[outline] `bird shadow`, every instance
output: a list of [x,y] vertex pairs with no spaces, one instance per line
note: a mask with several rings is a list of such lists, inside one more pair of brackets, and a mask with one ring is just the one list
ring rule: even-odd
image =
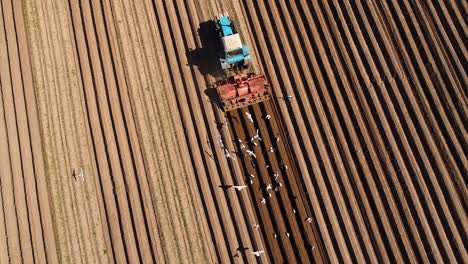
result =
[[230,185],[224,184],[222,185],[217,186],[221,188],[224,190],[225,191],[232,187],[234,185]]
[[210,102],[214,103],[219,109],[223,110],[223,108],[220,100],[219,99],[218,93],[216,88],[215,85],[210,85],[204,92],[207,97],[208,97]]

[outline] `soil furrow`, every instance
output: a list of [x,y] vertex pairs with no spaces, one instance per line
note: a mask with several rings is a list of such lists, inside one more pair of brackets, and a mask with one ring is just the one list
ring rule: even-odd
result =
[[[468,5],[465,1],[425,2],[403,0],[359,2],[216,0],[149,0],[130,2],[122,0],[38,1],[0,0],[0,146],[0,235],[0,262],[47,262],[100,263],[114,262],[223,263],[397,262],[467,262],[468,192],[466,177],[468,164],[467,50],[465,41]],[[214,83],[224,78],[219,59],[223,47],[217,27],[217,15],[227,14],[252,54],[250,72],[263,73],[271,85],[271,100],[223,113]],[[241,143],[255,152],[255,159],[240,148]],[[258,131],[262,140],[251,138]],[[248,187],[238,191],[233,185]],[[253,123],[245,114],[252,113]]]

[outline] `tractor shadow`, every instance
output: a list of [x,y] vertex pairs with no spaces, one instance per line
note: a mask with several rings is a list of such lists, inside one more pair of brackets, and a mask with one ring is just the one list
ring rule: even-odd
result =
[[[221,68],[217,53],[222,48],[218,38],[217,22],[213,20],[209,20],[199,24],[198,33],[202,47],[195,49],[189,49],[186,53],[188,60],[188,64],[197,68],[202,75],[214,77],[216,79],[224,78],[224,72]],[[220,103],[216,88],[213,84],[210,84],[204,91],[210,102],[214,104],[219,108],[222,109],[221,101]]]
[[210,75],[214,77],[221,77],[223,74],[216,52],[221,48],[219,42],[217,41],[218,35],[217,26],[216,21],[212,20],[208,20],[199,24],[198,35],[199,35],[202,47],[197,49],[190,49],[186,52],[188,60],[189,66],[196,66],[202,75]]
[[215,85],[211,85],[206,89],[205,90],[205,95],[209,98],[210,102],[216,105],[219,109],[223,110],[223,108],[218,96],[217,91],[217,89],[213,86]]

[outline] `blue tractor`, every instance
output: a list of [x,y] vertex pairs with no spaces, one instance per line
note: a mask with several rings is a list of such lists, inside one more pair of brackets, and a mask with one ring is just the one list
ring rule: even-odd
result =
[[221,67],[227,74],[229,70],[247,69],[250,66],[251,60],[250,50],[248,46],[243,44],[240,37],[239,33],[237,31],[237,26],[234,26],[234,23],[230,19],[228,15],[218,15],[218,31],[222,45],[222,50],[219,55]]

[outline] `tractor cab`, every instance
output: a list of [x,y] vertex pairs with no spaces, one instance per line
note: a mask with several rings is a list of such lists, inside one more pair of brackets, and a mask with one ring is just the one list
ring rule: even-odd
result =
[[222,69],[230,69],[234,66],[242,66],[246,69],[250,64],[250,50],[248,46],[243,44],[239,34],[227,15],[218,16],[218,20],[219,34],[221,39],[223,51],[220,55],[220,63]]

